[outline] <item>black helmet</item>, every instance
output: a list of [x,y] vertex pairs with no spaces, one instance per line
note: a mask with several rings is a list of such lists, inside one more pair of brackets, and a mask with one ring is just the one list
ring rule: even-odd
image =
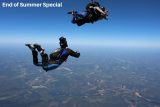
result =
[[66,39],[67,38],[64,38],[63,36],[59,38],[60,43],[59,41],[59,43],[61,47],[61,48],[65,48],[69,46],[68,45]]

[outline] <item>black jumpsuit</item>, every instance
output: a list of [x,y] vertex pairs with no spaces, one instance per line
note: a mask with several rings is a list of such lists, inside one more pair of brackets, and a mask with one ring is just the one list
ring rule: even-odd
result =
[[69,48],[60,48],[56,49],[53,53],[50,54],[50,58],[47,57],[49,56],[45,53],[41,54],[42,60],[42,62],[38,62],[38,52],[35,50],[32,51],[33,59],[33,63],[37,66],[42,66],[45,71],[46,69],[46,71],[55,69],[60,66],[63,62],[67,60],[68,56],[70,56],[78,58],[80,55],[80,53],[74,51]]

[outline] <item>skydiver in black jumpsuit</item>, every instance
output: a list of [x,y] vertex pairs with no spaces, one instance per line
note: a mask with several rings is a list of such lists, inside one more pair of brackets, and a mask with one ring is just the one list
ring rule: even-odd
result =
[[90,23],[90,22],[92,23],[99,20],[99,19],[103,18],[107,19],[106,16],[108,16],[108,10],[107,12],[103,6],[102,8],[98,2],[90,2],[92,3],[88,3],[86,6],[85,10],[83,12],[73,11],[68,12],[68,14],[72,14],[73,18],[72,19],[72,23],[75,24],[75,23],[79,26],[80,26],[86,23]]
[[[58,39],[60,40],[59,45],[60,43],[60,48],[56,49],[53,53],[50,54],[50,58],[48,58],[48,54],[45,53],[43,47],[42,49],[41,45],[37,44],[26,44],[26,46],[30,48],[32,52],[33,60],[33,64],[37,66],[42,66],[43,69],[47,72],[48,70],[52,70],[55,69],[60,66],[63,62],[67,60],[68,56],[70,56],[78,58],[80,57],[80,53],[78,52],[76,52],[72,50],[69,48],[67,48],[68,46],[66,39],[67,38],[61,37]],[[39,52],[42,58],[42,62],[38,62],[38,52]]]

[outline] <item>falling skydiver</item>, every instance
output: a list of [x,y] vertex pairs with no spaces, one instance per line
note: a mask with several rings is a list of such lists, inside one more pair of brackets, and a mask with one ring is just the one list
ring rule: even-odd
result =
[[[76,52],[72,50],[69,48],[67,48],[68,46],[66,39],[67,38],[61,37],[58,39],[60,40],[59,45],[60,43],[60,48],[56,49],[53,53],[50,54],[50,59],[48,58],[48,54],[45,53],[43,47],[42,49],[41,45],[37,44],[24,44],[28,47],[29,47],[30,50],[31,48],[33,59],[33,64],[37,66],[41,66],[47,73],[48,70],[52,70],[55,69],[61,65],[61,64],[67,60],[68,56],[70,56],[78,58],[80,57],[80,53],[78,52]],[[42,62],[38,62],[38,52],[40,53],[42,60]]]
[[78,24],[76,25],[80,26],[86,23],[93,23],[99,20],[103,19],[107,19],[108,14],[108,10],[106,10],[103,6],[102,8],[98,2],[93,2],[93,1],[89,3],[86,5],[86,6],[85,10],[81,12],[75,11],[71,11],[67,13],[70,14],[73,16],[72,23],[74,24]]

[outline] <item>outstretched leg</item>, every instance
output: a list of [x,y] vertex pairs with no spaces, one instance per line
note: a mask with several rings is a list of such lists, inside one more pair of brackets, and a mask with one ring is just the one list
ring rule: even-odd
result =
[[[33,64],[37,66],[42,66],[43,69],[47,72],[49,70],[55,69],[60,65],[58,64],[50,64],[49,61],[48,56],[45,52],[44,54],[44,50],[40,45],[36,44],[26,44],[27,48],[28,46],[30,50],[31,48],[33,59]],[[38,62],[38,52],[40,53],[42,60],[42,62]],[[35,50],[37,49],[38,51]]]
[[29,48],[32,52],[33,62],[34,65],[38,66],[42,66],[42,64],[38,62],[38,52],[34,49],[36,49],[33,44],[26,44],[27,48],[28,46]]
[[38,62],[38,52],[35,50],[32,51],[33,60],[33,64],[38,66],[39,65]]
[[42,64],[43,66],[47,66],[48,64],[48,56],[45,52],[44,54],[44,49],[40,46],[42,45],[36,44],[34,44],[34,46],[38,51],[40,54],[42,58]]

